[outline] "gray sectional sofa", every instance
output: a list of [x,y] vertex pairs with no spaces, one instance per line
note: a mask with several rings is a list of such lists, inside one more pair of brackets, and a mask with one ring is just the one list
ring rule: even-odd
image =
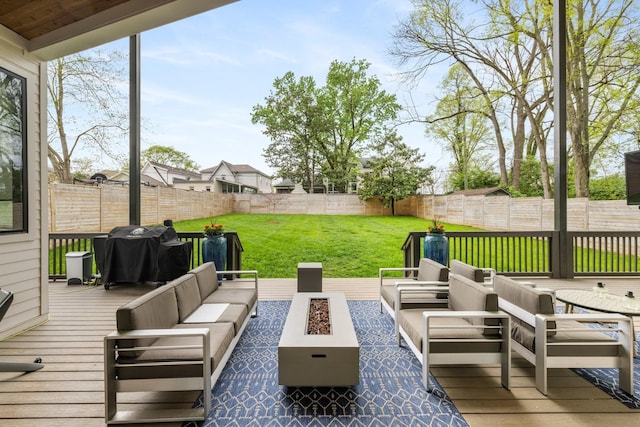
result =
[[[117,330],[105,338],[105,415],[107,424],[127,423],[204,420],[210,410],[211,390],[247,325],[251,316],[257,314],[258,288],[258,271],[224,271],[241,278],[235,281],[225,281],[218,285],[216,268],[213,263],[206,263],[161,287],[157,288],[118,308],[116,314]],[[182,391],[199,390],[203,392],[203,407],[162,411],[155,410],[123,411],[118,408],[118,394],[125,392],[154,391]]]

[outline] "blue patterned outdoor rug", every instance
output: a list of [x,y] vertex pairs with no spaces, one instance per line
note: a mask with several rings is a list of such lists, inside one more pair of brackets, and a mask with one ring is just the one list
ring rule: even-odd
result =
[[213,390],[212,410],[205,422],[185,424],[191,426],[366,426],[467,426],[466,422],[435,379],[431,378],[434,389],[431,393],[426,392],[421,382],[421,365],[408,348],[396,346],[393,322],[388,314],[380,312],[378,301],[348,301],[349,307],[360,346],[360,384],[354,387],[290,388],[278,385],[277,358],[277,347],[291,301],[260,301],[259,315],[251,320]]

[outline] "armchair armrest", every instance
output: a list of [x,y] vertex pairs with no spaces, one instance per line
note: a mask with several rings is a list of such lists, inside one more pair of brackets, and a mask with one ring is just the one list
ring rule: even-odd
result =
[[418,271],[418,267],[387,267],[385,268],[379,268],[379,284],[381,288],[383,284],[384,273],[389,272],[416,272]]
[[396,286],[395,302],[394,307],[395,314],[394,317],[395,331],[398,342],[400,342],[399,319],[399,313],[401,308],[402,294],[419,293],[423,293],[426,291],[430,291],[440,293],[448,292],[448,284],[444,286],[440,285],[427,284],[415,286],[411,281],[409,284],[402,284]]
[[438,287],[446,286],[448,287],[449,282],[439,281],[425,281],[410,280],[406,281],[396,281],[395,284],[397,286],[411,286],[419,288],[434,286],[440,286]]

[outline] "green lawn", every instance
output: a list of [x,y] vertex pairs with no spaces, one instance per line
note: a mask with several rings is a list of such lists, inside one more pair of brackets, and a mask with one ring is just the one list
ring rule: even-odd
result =
[[[242,269],[257,270],[262,278],[293,278],[297,276],[297,263],[302,262],[323,262],[323,276],[328,278],[367,277],[377,277],[379,267],[403,267],[403,255],[401,247],[410,231],[425,231],[430,221],[413,217],[312,215],[230,214],[216,217],[214,222],[223,224],[225,231],[237,232],[244,248],[242,259]],[[175,222],[174,227],[179,232],[201,231],[212,218]],[[475,230],[471,227],[445,224],[447,231]]]

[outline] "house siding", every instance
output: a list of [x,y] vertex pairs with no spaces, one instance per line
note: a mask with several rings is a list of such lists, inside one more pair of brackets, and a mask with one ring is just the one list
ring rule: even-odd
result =
[[46,135],[46,123],[42,117],[42,112],[46,110],[46,93],[40,89],[46,86],[46,65],[35,59],[23,54],[23,50],[0,36],[0,66],[10,71],[26,78],[27,102],[27,168],[28,190],[28,232],[22,233],[0,235],[0,267],[1,287],[11,291],[14,295],[13,303],[0,324],[0,339],[14,334],[46,321],[48,314],[47,265],[43,260],[47,255],[47,248],[42,245],[41,235],[48,234],[47,222],[46,149],[42,148],[43,135]]

